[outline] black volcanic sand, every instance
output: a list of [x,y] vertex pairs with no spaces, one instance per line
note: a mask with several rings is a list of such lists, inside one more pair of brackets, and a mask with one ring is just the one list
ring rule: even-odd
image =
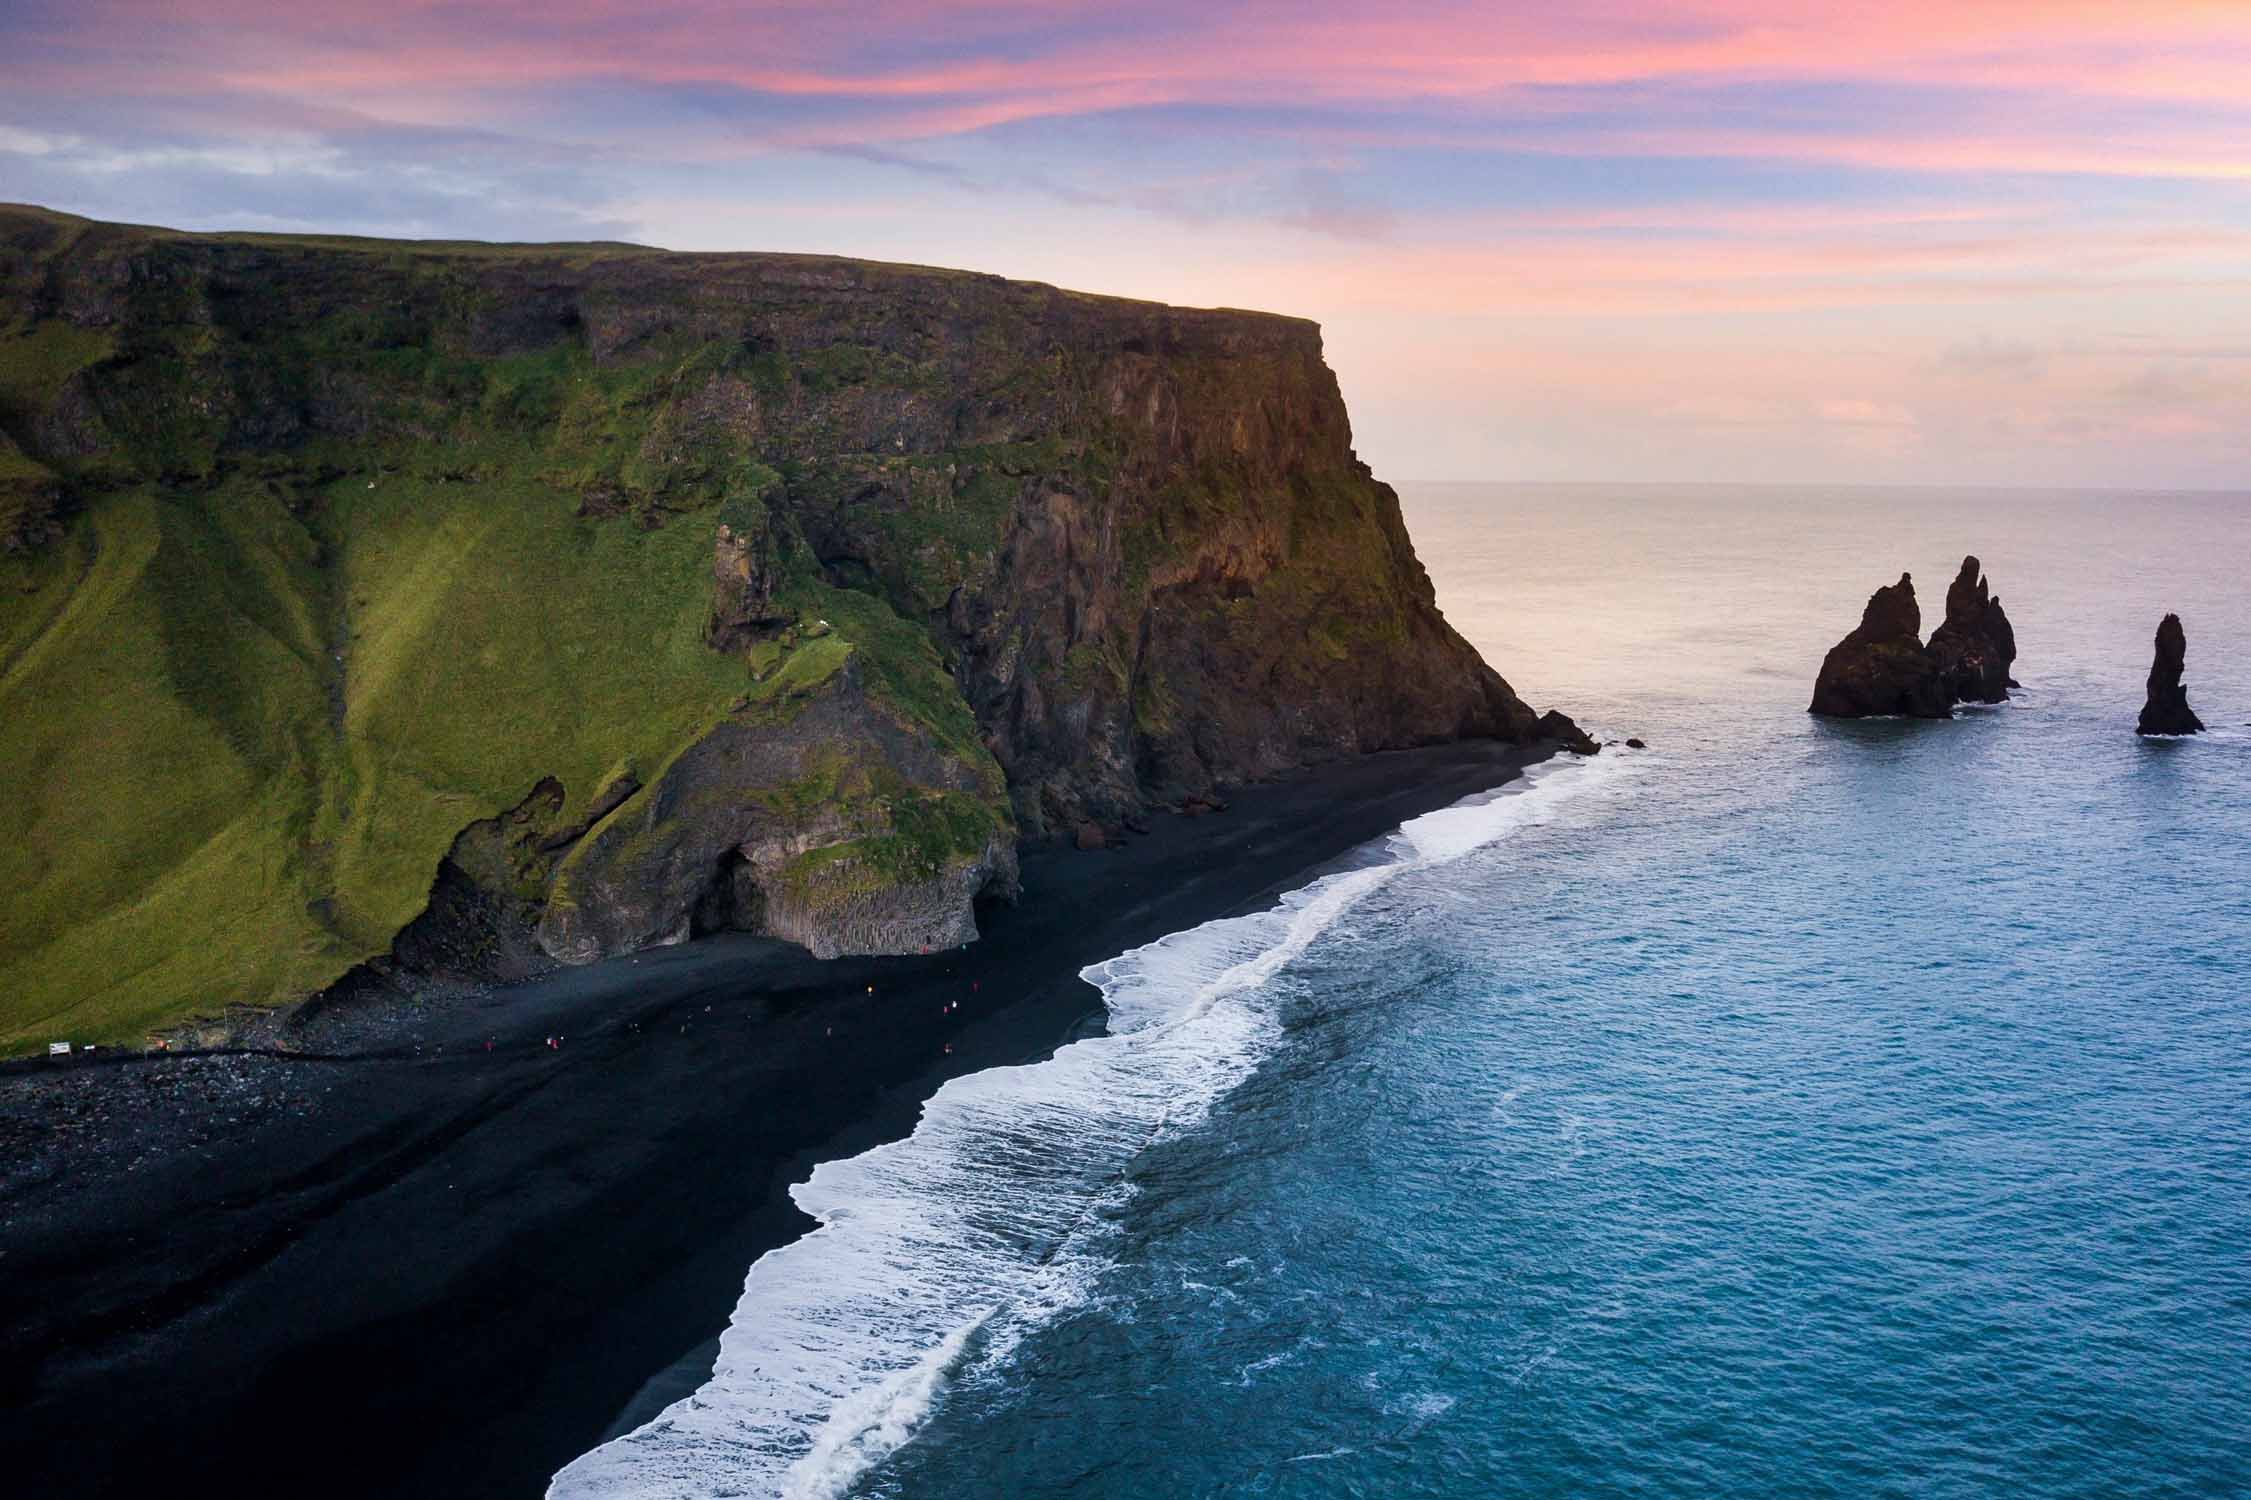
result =
[[821,962],[777,942],[725,937],[595,965],[423,1015],[416,1040],[349,1057],[310,1059],[259,1054],[13,1068],[0,1081],[0,1168],[0,1475],[17,1495],[227,1493],[244,1496],[537,1496],[553,1471],[599,1440],[646,1382],[705,1346],[725,1324],[753,1260],[813,1226],[786,1194],[816,1164],[907,1134],[928,1096],[950,1075],[1039,1057],[1099,1021],[1099,997],[1079,969],[1161,935],[1270,901],[1316,867],[1422,813],[1503,783],[1539,753],[1482,742],[1373,756],[1238,792],[1224,813],[1163,817],[1120,850],[1028,852],[1021,905],[982,913],[983,941],[926,957]]

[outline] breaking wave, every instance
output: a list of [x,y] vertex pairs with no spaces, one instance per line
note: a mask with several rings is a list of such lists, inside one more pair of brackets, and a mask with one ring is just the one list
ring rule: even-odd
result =
[[836,1497],[916,1433],[979,1334],[985,1362],[1004,1357],[1025,1332],[1084,1299],[1106,1262],[1102,1247],[1130,1187],[1124,1169],[1153,1144],[1195,1123],[1254,1069],[1282,1032],[1265,983],[1366,896],[1410,868],[1449,861],[1552,815],[1563,799],[1610,776],[1617,756],[1584,763],[1545,762],[1503,790],[1408,821],[1368,863],[1321,877],[1257,914],[1214,920],[1083,970],[1107,1002],[1109,1033],[1066,1045],[1045,1061],[953,1078],[934,1093],[911,1137],[818,1168],[791,1196],[821,1227],[753,1265],[707,1383],[644,1425],[581,1456],[552,1479],[553,1500],[655,1500],[686,1496]]

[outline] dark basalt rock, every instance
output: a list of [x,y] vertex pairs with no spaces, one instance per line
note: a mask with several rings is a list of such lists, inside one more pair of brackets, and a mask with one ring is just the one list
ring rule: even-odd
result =
[[713,606],[707,629],[708,644],[724,653],[738,651],[755,640],[776,633],[790,623],[788,612],[773,602],[776,574],[774,537],[762,513],[745,523],[744,517],[722,518],[716,526],[713,568]]
[[2013,631],[1997,596],[1992,596],[1975,555],[1966,557],[1948,590],[1945,619],[1932,635],[1926,649],[1937,663],[1951,697],[1956,701],[1994,703],[2005,701],[2014,682],[2009,673],[2016,653]]
[[1637,737],[1630,737],[1624,742],[1628,748],[1640,749],[1646,748],[1645,742],[1641,739]]
[[2183,735],[2201,733],[2205,727],[2189,706],[2182,680],[2185,663],[2185,632],[2177,614],[2165,614],[2156,632],[2153,663],[2147,679],[2147,697],[2137,725],[2138,735]]
[[1920,643],[1920,614],[1910,575],[1904,572],[1896,584],[1876,590],[1869,600],[1859,625],[1825,656],[1809,711],[1832,717],[1905,716],[1927,718],[1951,718],[1951,696],[1940,664]]
[[1557,710],[1549,710],[1538,719],[1536,729],[1540,737],[1554,740],[1565,750],[1582,755],[1596,755],[1602,747],[1581,729],[1570,717]]

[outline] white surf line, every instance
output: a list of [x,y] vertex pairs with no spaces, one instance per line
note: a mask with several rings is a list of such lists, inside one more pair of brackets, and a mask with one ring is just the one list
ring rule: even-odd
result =
[[1100,1250],[1115,1208],[1131,1196],[1123,1169],[1150,1145],[1194,1124],[1249,1074],[1280,1034],[1279,1018],[1258,997],[1266,983],[1364,897],[1411,868],[1450,861],[1523,827],[1551,820],[1566,798],[1610,780],[1622,759],[1541,763],[1488,799],[1454,805],[1406,822],[1389,840],[1390,861],[1323,876],[1257,914],[1213,920],[1083,970],[1104,995],[1111,1032],[1064,1046],[1043,1063],[997,1068],[949,1080],[929,1099],[911,1136],[820,1167],[791,1196],[821,1227],[762,1256],[751,1269],[707,1383],[639,1428],[587,1452],[552,1478],[552,1500],[671,1500],[694,1496],[836,1497],[920,1430],[973,1336],[988,1328],[987,1360],[1004,1356],[1024,1334],[1082,1300],[1107,1262]]

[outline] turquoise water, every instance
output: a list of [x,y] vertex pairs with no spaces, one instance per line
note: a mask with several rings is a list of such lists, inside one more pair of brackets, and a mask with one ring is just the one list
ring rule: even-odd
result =
[[[781,1493],[883,1496],[2222,1495],[2251,1493],[2251,614],[2251,499],[1436,487],[1407,492],[1409,523],[1451,618],[1534,701],[1650,742],[1411,828],[1266,917],[1187,934],[1101,972],[1118,1035],[942,1093],[917,1140],[817,1176],[810,1192],[831,1227],[755,1271],[713,1385],[665,1431],[582,1460],[583,1493]],[[2021,698],[1947,723],[1827,723],[1803,713],[1815,666],[1875,585],[1914,570],[1930,623],[1964,551],[1980,553],[2017,626]],[[2191,697],[2214,735],[2146,744],[2131,734],[2158,615],[2185,616]]]

